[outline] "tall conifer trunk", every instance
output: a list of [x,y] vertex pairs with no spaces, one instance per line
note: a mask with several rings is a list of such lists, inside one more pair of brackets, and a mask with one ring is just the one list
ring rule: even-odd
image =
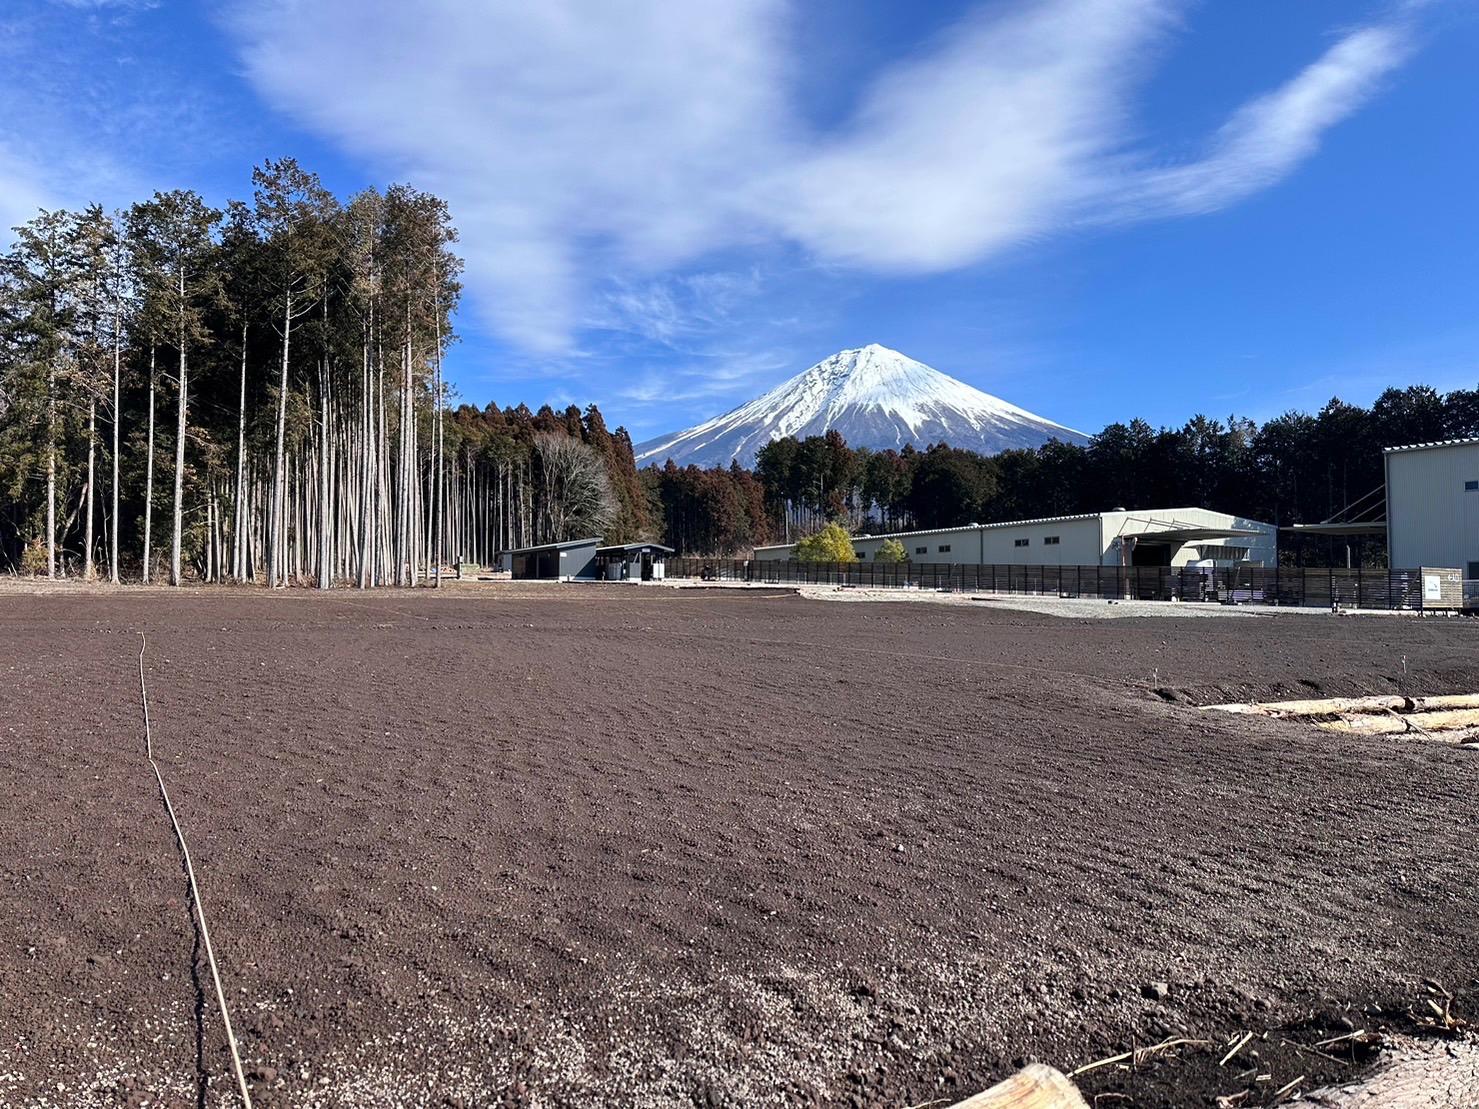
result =
[[47,577],[53,579],[57,576],[56,523],[56,459],[57,441],[56,418],[56,375],[54,360],[49,363],[48,372],[47,420],[48,428],[47,461],[47,550],[48,562]]
[[236,481],[233,505],[232,576],[237,582],[246,578],[246,564],[247,518],[245,497],[246,466],[245,449],[247,353],[248,323],[242,322],[241,345]]
[[179,278],[180,314],[178,337],[178,387],[177,431],[175,449],[174,495],[171,552],[170,584],[177,587],[182,578],[181,556],[183,515],[183,488],[188,396],[187,365],[187,346],[184,321],[185,278],[182,269]]
[[283,338],[276,429],[275,462],[268,559],[269,563],[269,584],[275,588],[285,583],[286,557],[284,538],[286,519],[286,484],[285,455],[286,405],[287,396],[290,340],[292,317],[292,297],[290,289],[285,297],[283,320]]
[[119,554],[119,542],[120,520],[119,515],[120,493],[119,485],[120,457],[121,389],[121,334],[122,324],[120,307],[115,299],[113,360],[112,461],[111,493],[112,507],[109,521],[110,565],[110,580],[116,584],[120,581]]
[[146,583],[150,580],[152,553],[151,546],[155,447],[155,419],[157,378],[156,359],[157,347],[151,336],[148,400],[146,474],[142,558],[142,580]]
[[87,475],[84,497],[86,502],[85,523],[84,579],[91,582],[95,575],[93,552],[95,537],[95,526],[94,507],[96,435],[96,400],[90,397],[89,401]]

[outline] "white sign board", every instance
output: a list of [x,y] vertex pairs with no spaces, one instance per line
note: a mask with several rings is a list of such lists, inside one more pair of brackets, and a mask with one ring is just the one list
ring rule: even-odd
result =
[[1441,577],[1436,574],[1423,574],[1423,601],[1442,601]]

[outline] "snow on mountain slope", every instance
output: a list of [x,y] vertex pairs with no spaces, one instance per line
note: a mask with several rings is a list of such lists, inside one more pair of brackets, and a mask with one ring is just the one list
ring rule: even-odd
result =
[[757,450],[775,439],[790,436],[802,438],[836,429],[852,447],[900,448],[909,443],[920,449],[937,442],[990,454],[1016,447],[1036,447],[1054,438],[1071,443],[1087,442],[1087,436],[994,397],[891,349],[876,344],[837,353],[744,405],[690,429],[638,444],[636,451],[638,465],[663,464],[669,457],[678,465],[725,466],[733,459],[752,467]]

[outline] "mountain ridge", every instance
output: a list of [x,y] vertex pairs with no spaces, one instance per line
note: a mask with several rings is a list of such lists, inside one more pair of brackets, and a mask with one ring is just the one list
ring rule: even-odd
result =
[[920,448],[939,442],[988,454],[1019,447],[1038,447],[1052,438],[1084,444],[1089,436],[976,389],[942,372],[877,343],[839,351],[756,398],[714,418],[684,430],[644,441],[636,446],[637,465],[662,464],[670,457],[677,465],[726,466],[732,459],[753,467],[756,452],[772,440],[789,436],[800,438],[837,429],[851,446],[898,450],[908,443]]

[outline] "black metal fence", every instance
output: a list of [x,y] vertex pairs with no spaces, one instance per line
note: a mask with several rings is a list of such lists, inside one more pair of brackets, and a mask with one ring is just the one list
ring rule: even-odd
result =
[[1079,598],[1208,601],[1330,608],[1422,609],[1422,582],[1419,570],[1389,569],[1302,568],[1242,566],[1221,568],[1009,565],[975,565],[859,562],[845,563],[741,560],[671,557],[666,562],[666,577],[781,585],[804,584],[1002,593]]

